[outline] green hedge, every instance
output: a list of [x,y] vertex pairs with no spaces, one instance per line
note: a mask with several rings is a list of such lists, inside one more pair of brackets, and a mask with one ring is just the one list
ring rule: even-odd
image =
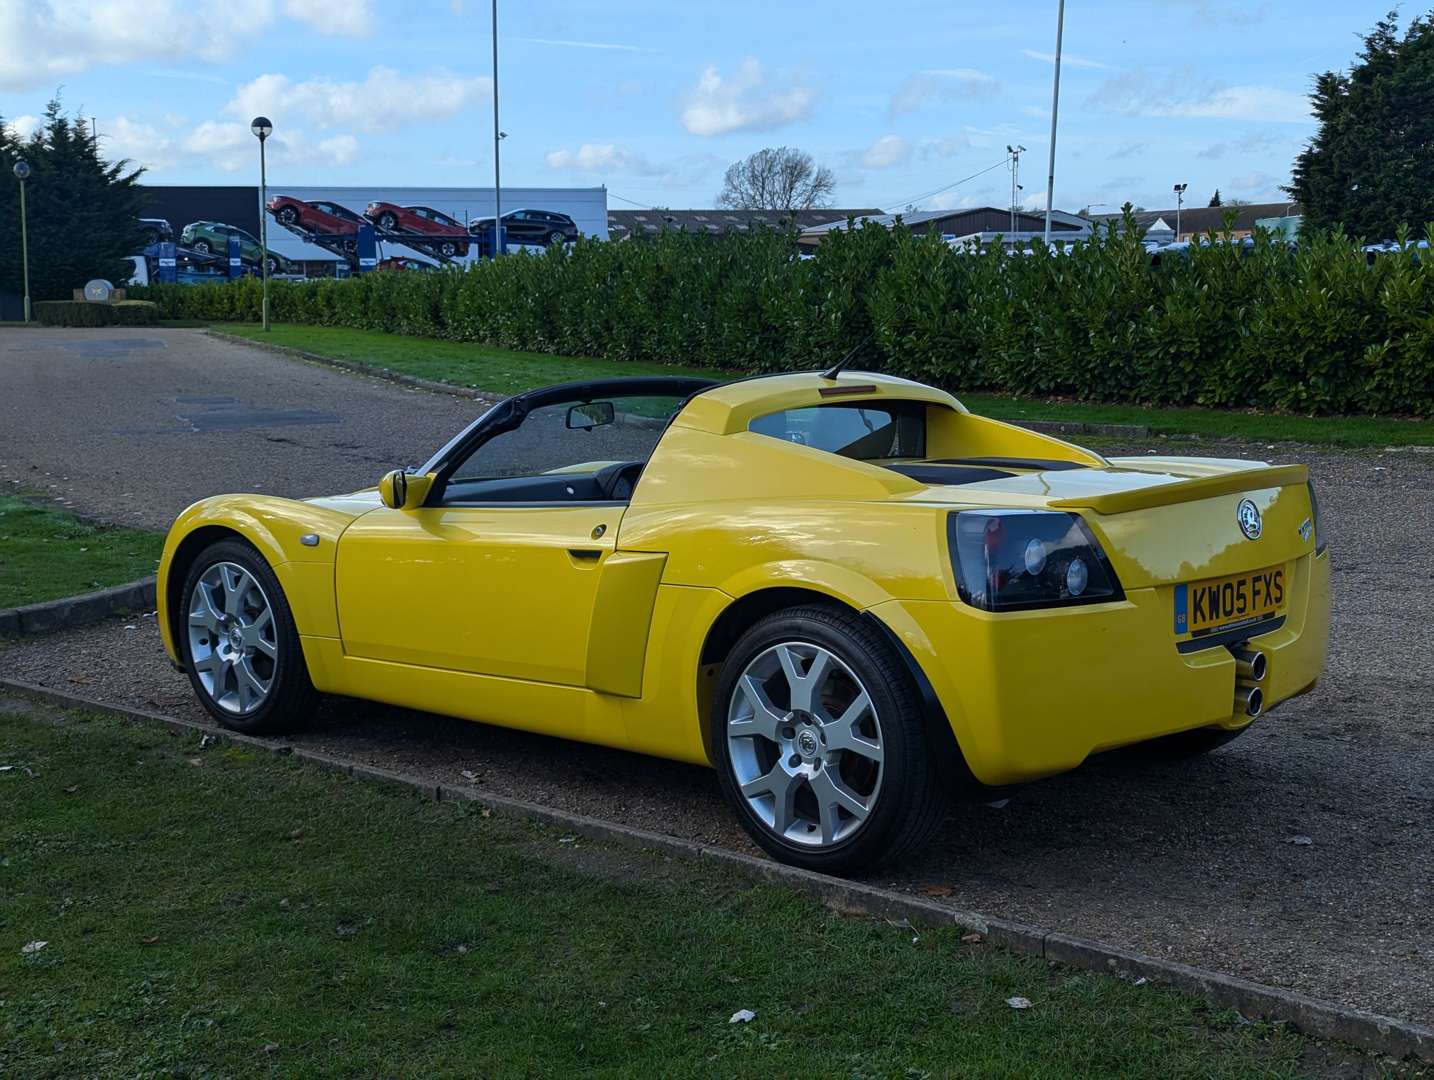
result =
[[156,301],[129,299],[112,303],[103,303],[84,301],[40,301],[32,304],[32,314],[40,325],[66,327],[86,327],[154,325],[159,321],[161,305]]
[[[668,233],[650,242],[588,242],[441,273],[377,273],[347,280],[271,283],[273,315],[277,320],[449,338],[533,351],[763,371],[813,368],[867,339],[859,363],[961,390],[992,390],[1024,395],[1068,395],[1086,400],[1247,407],[1317,413],[1434,414],[1434,271],[1414,252],[1381,256],[1371,265],[1358,246],[1333,235],[1308,238],[1297,251],[1268,236],[1250,246],[1208,245],[1152,261],[1135,234],[1107,235],[1058,255],[1039,247],[1021,255],[956,253],[935,237],[867,225],[829,236],[811,259],[797,259],[789,234],[774,231],[717,238]],[[260,315],[260,282],[248,277],[240,282],[134,290],[158,303],[165,318],[251,321]]]

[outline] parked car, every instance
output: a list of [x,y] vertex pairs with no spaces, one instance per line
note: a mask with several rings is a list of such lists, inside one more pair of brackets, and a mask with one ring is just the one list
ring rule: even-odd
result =
[[143,246],[148,246],[156,243],[172,241],[174,237],[174,232],[171,224],[167,219],[141,218],[138,222],[138,228]]
[[422,206],[400,206],[386,202],[370,202],[364,212],[365,217],[386,232],[417,234],[423,239],[432,241],[431,246],[438,254],[449,258],[466,255],[469,247],[469,235],[462,224],[455,219],[430,207]]
[[[257,266],[265,255],[265,250],[259,240],[244,230],[234,226],[219,222],[199,221],[186,225],[180,235],[180,243],[200,254],[227,257],[228,236],[238,236],[240,243],[240,257],[242,261]],[[287,274],[295,272],[295,264],[289,259],[269,249],[267,256],[269,274]]]
[[316,234],[344,237],[347,241],[344,246],[351,250],[356,243],[357,230],[366,223],[363,217],[338,203],[327,200],[304,201],[285,195],[278,195],[269,200],[267,208],[277,221],[287,226],[296,226]]
[[[579,238],[580,233],[576,224],[568,215],[552,211],[527,209],[518,209],[505,213],[502,217],[506,244],[521,244],[547,247],[552,244],[572,242]],[[493,218],[489,216],[472,221],[469,226],[470,235],[487,237],[493,226]]]
[[375,269],[380,270],[430,272],[439,269],[435,264],[408,257],[395,256],[386,258],[377,263]]
[[1073,769],[1094,753],[1142,743],[1150,757],[1194,756],[1238,737],[1267,709],[1313,689],[1323,670],[1330,623],[1330,556],[1306,466],[1169,456],[1114,457],[971,413],[949,392],[872,372],[767,375],[723,384],[677,376],[594,380],[534,390],[493,406],[416,470],[394,469],[367,491],[303,501],[256,494],[219,495],[191,505],[170,528],[158,569],[158,624],[170,660],[187,672],[198,701],[222,724],[247,734],[290,730],[311,716],[323,691],[713,766],[739,822],[775,858],[817,871],[851,873],[921,850],[943,819],[947,793],[990,802],[1000,788]]

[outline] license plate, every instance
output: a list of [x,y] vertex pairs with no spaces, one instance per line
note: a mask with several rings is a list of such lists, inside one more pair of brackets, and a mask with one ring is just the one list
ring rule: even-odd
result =
[[1261,620],[1274,614],[1283,606],[1285,595],[1285,572],[1283,567],[1275,567],[1219,578],[1177,585],[1175,591],[1175,634],[1181,634],[1214,631]]

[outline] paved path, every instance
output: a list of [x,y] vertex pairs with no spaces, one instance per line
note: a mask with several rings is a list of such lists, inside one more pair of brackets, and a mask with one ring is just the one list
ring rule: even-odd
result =
[[[950,890],[948,901],[1426,1023],[1434,1017],[1434,642],[1428,615],[1434,580],[1434,455],[1408,452],[1339,454],[1299,448],[1184,443],[1162,445],[1181,453],[1308,461],[1319,483],[1335,566],[1335,629],[1329,668],[1319,691],[1268,714],[1248,735],[1204,759],[1182,765],[1138,768],[1110,759],[1020,791],[1005,808],[968,807],[955,810],[929,854],[888,881],[902,888]],[[469,403],[313,367],[185,330],[139,331],[0,331],[0,477],[56,488],[84,511],[160,527],[193,498],[230,489],[297,495],[369,485],[391,465],[418,461],[470,417]],[[467,769],[485,787],[518,797],[706,841],[747,846],[710,772],[596,748],[349,701],[334,701],[300,740],[319,749],[456,782]],[[199,715],[186,680],[166,666],[151,619],[137,618],[31,642],[0,653],[0,674],[179,715]]]
[[182,509],[199,498],[225,492],[257,492],[286,496],[333,494],[372,485],[390,468],[421,463],[481,410],[480,404],[310,365],[247,346],[212,338],[196,329],[24,329],[0,328],[0,482],[48,492],[90,514],[119,523],[165,528]]

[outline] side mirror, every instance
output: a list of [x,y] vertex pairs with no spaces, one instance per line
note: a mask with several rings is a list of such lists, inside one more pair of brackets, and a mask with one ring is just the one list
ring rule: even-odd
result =
[[615,423],[615,407],[611,401],[597,401],[570,407],[567,413],[566,422],[567,429],[581,429],[586,430]]
[[432,485],[434,478],[432,474],[422,475],[400,469],[391,471],[383,476],[377,486],[382,504],[388,508],[402,510],[415,509],[422,506]]

